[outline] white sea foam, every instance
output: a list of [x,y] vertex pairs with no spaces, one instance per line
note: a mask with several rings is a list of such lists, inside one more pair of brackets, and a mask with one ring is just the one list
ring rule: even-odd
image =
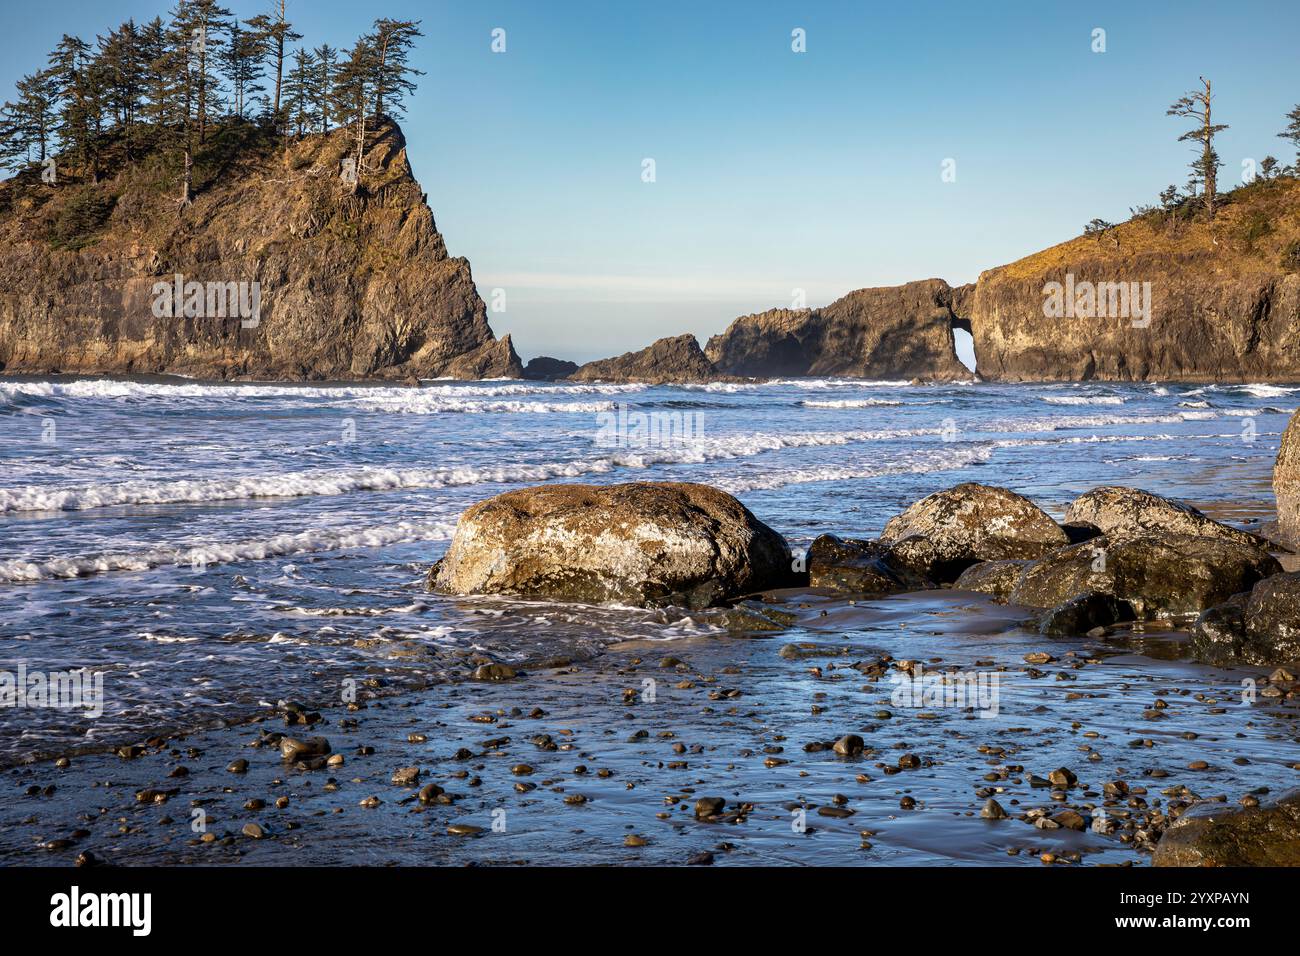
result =
[[893,464],[853,466],[830,466],[784,470],[760,475],[722,478],[715,481],[716,486],[734,494],[763,490],[769,490],[797,484],[864,479],[903,474],[918,474],[959,469],[988,461],[994,451],[991,443],[979,446],[919,453],[907,461]]
[[796,433],[786,435],[751,433],[695,440],[653,448],[617,451],[601,457],[553,463],[406,469],[365,468],[346,471],[303,471],[219,478],[164,481],[148,480],[69,486],[32,485],[0,490],[0,512],[74,511],[116,506],[178,504],[246,499],[344,495],[359,492],[446,488],[489,483],[537,482],[607,473],[619,468],[643,469],[660,464],[684,464],[746,457],[787,448],[828,446],[940,433],[940,428]]
[[556,385],[508,380],[473,384],[423,385],[419,388],[369,385],[307,386],[248,384],[231,385],[151,383],[97,379],[63,382],[0,382],[0,395],[92,400],[125,399],[167,400],[172,399],[301,399],[389,401],[400,402],[416,398],[441,397],[457,399],[530,395],[575,395],[620,394],[643,391],[647,386],[642,384],[570,384]]
[[372,528],[330,529],[281,534],[262,539],[233,542],[203,542],[181,547],[163,547],[85,556],[63,557],[34,561],[19,559],[0,561],[0,583],[32,582],[56,578],[74,578],[116,571],[142,571],[169,565],[176,566],[178,574],[201,575],[206,565],[263,560],[287,555],[385,546],[415,541],[448,539],[454,531],[456,522],[442,520],[395,522]]
[[841,409],[895,406],[902,406],[904,402],[891,400],[867,398],[859,399],[823,400],[803,400],[799,404],[803,406],[812,408]]
[[1048,396],[1041,398],[1045,403],[1056,405],[1070,406],[1093,405],[1121,405],[1125,404],[1125,399],[1118,396]]

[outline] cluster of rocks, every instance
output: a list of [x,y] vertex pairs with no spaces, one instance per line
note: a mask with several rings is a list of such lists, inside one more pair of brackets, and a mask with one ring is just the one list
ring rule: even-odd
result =
[[1264,539],[1211,519],[1193,507],[1140,489],[1110,486],[1093,489],[1073,501],[1060,524],[1031,501],[1005,488],[967,482],[926,497],[887,522],[878,541],[822,535],[813,542],[801,567],[783,538],[725,492],[701,484],[640,482],[615,485],[552,485],[511,491],[473,506],[463,514],[450,549],[428,575],[431,587],[453,594],[509,593],[583,602],[700,608],[725,604],[762,629],[780,629],[782,623],[747,596],[769,589],[804,585],[853,595],[880,595],[948,587],[979,592],[1033,612],[1035,626],[1046,636],[1098,633],[1121,622],[1158,620],[1191,626],[1193,653],[1210,664],[1284,665],[1300,658],[1300,573],[1285,573]]

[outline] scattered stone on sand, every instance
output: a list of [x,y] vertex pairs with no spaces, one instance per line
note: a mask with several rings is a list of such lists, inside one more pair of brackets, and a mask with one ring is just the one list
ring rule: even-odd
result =
[[846,734],[836,741],[833,746],[834,753],[844,756],[854,756],[862,753],[865,745],[863,738],[855,734]]
[[285,736],[280,739],[280,750],[282,757],[286,760],[301,760],[305,758],[328,755],[332,749],[328,740],[323,737],[316,737],[301,739]]

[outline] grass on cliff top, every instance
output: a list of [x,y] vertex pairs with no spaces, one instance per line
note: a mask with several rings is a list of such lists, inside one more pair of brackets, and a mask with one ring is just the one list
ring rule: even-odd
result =
[[1257,272],[1300,273],[1300,178],[1282,176],[1269,180],[1258,180],[1221,195],[1213,222],[1206,217],[1198,202],[1186,201],[1171,215],[1160,209],[1143,211],[1097,236],[1079,236],[990,271],[1013,280],[1035,279],[1049,273],[1056,273],[1084,260],[1112,259],[1128,263],[1144,257],[1204,259],[1208,267],[1235,273]]
[[[41,181],[40,167],[31,167],[0,183],[0,234],[15,242],[43,238],[53,250],[76,251],[93,245],[110,233],[116,220],[137,237],[154,229],[175,230],[183,172],[183,153],[173,145],[163,145],[146,130],[138,134],[129,151],[120,136],[102,144],[97,179],[89,168],[57,156],[58,181],[52,186]],[[354,148],[355,134],[346,128],[290,140],[259,124],[235,121],[209,127],[206,143],[194,146],[191,195],[197,206],[204,197],[251,175],[292,176],[310,168],[335,166]],[[380,145],[388,148],[387,158],[405,144],[395,123],[383,122],[367,138],[368,157]],[[387,163],[381,168],[367,169],[364,185],[371,193],[410,173],[406,164]],[[332,222],[332,232],[347,228]]]

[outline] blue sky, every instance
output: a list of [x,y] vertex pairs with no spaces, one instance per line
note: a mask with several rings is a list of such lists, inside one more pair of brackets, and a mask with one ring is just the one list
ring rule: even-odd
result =
[[[1275,135],[1300,97],[1300,4],[1292,2],[1022,2],[653,2],[476,2],[290,0],[290,16],[311,44],[347,45],[379,15],[424,20],[415,62],[425,72],[405,123],[412,161],[452,254],[469,257],[481,294],[504,288],[506,311],[489,316],[498,334],[512,332],[522,357],[544,354],[583,360],[642,346],[656,337],[688,331],[706,337],[740,314],[789,304],[798,288],[815,307],[856,288],[938,276],[954,284],[1075,234],[1095,215],[1116,221],[1171,182],[1184,183],[1190,151],[1165,108],[1206,73],[1216,84],[1216,118],[1232,126],[1220,139],[1224,182],[1238,179],[1243,157],[1295,159]],[[155,0],[53,0],[34,9],[6,0],[0,71],[7,97],[17,76],[37,67],[63,31],[91,37],[132,16],[146,20],[169,5]],[[244,18],[265,10],[270,0],[227,0]],[[491,52],[492,29],[506,30],[506,53]],[[807,53],[791,51],[793,29],[805,29]],[[1093,29],[1106,30],[1106,52],[1091,52]],[[641,179],[646,158],[655,160],[656,182]],[[941,177],[944,159],[955,159],[955,182]]]

